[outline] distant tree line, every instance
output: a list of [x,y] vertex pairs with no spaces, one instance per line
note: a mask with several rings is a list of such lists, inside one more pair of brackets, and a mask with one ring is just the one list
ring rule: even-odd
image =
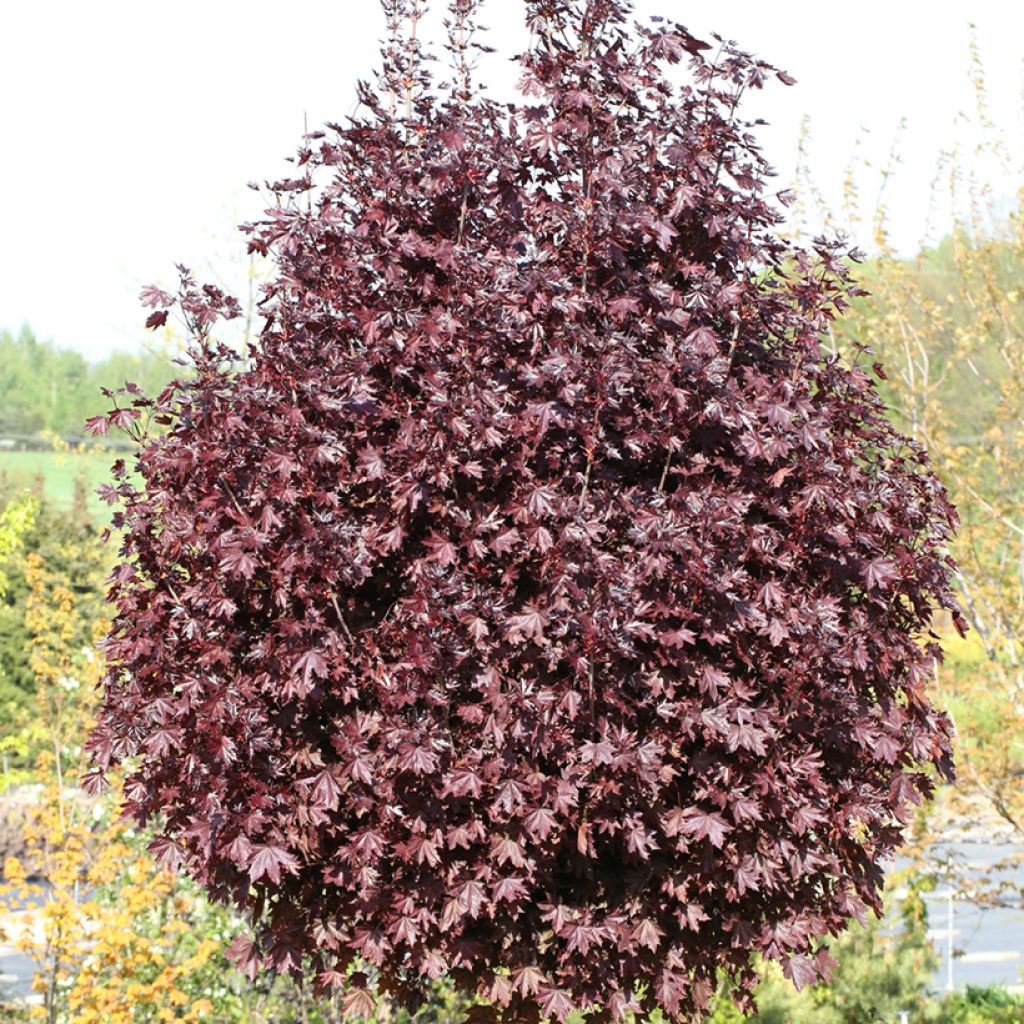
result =
[[84,420],[108,407],[101,389],[123,386],[126,379],[138,384],[148,393],[158,390],[175,375],[176,368],[169,353],[149,351],[115,352],[97,362],[91,362],[80,352],[39,339],[27,325],[16,333],[0,329],[0,436],[29,435],[51,431],[63,437],[82,437]]

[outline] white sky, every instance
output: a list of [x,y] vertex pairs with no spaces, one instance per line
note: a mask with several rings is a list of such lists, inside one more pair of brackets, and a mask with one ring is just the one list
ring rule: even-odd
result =
[[[136,296],[142,283],[173,283],[175,262],[184,262],[209,278],[211,265],[229,281],[238,281],[244,248],[232,225],[259,213],[259,198],[245,183],[283,176],[307,118],[310,129],[353,112],[354,84],[374,67],[382,22],[375,0],[203,0],[8,0],[0,8],[0,193],[5,200],[0,239],[0,328],[30,323],[38,334],[96,357],[116,348],[135,348],[145,336]],[[865,128],[861,153],[878,167],[885,163],[901,116],[908,120],[901,144],[902,162],[886,193],[896,245],[910,252],[923,231],[939,151],[970,131],[953,123],[958,112],[971,110],[968,19],[974,21],[987,79],[992,120],[999,124],[1017,167],[1021,166],[1024,5],[1017,0],[919,0],[861,0],[848,4],[803,0],[767,4],[763,0],[638,0],[638,14],[663,13],[685,22],[697,36],[717,31],[794,75],[797,87],[774,84],[746,111],[772,121],[760,136],[782,186],[792,184],[801,117],[811,117],[810,163],[817,183],[835,203],[858,135]],[[479,77],[503,92],[515,81],[515,70],[504,61],[525,45],[521,0],[490,0],[484,5],[490,43],[500,49]],[[985,170],[999,195],[1008,197],[1024,179]],[[872,199],[878,182],[867,172],[864,189]]]

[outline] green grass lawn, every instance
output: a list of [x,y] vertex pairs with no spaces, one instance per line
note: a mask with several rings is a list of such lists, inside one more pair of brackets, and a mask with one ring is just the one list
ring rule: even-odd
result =
[[54,451],[0,451],[0,491],[12,487],[16,490],[36,491],[41,487],[44,497],[61,508],[70,508],[74,499],[76,479],[83,477],[87,491],[89,511],[98,524],[107,523],[112,510],[95,495],[96,488],[110,477],[110,467],[118,456],[110,452],[65,453]]

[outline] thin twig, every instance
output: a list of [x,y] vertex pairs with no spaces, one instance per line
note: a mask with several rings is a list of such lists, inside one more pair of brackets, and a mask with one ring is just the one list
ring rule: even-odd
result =
[[346,636],[351,643],[355,645],[355,639],[340,608],[335,594],[331,591],[330,598],[340,624]]
[[670,447],[667,455],[659,483],[658,488],[658,492],[663,492],[666,484],[667,477],[670,467],[673,453],[671,447]]
[[727,357],[727,361],[725,375],[728,376],[731,370],[735,353],[737,346],[740,327],[740,323],[737,319],[732,335]]
[[581,510],[585,503],[589,488],[593,466],[594,458],[594,453],[597,439],[598,419],[601,406],[599,402],[595,407],[592,425],[592,432],[593,436],[587,454],[587,462],[585,470],[583,487],[581,493],[578,506]]
[[244,519],[248,519],[249,517],[242,508],[230,487],[225,480],[221,479],[220,482],[232,502],[239,513]]
[[458,228],[457,244],[462,244],[464,236],[464,232],[467,213],[468,201],[468,190],[464,182],[463,186],[462,197]]

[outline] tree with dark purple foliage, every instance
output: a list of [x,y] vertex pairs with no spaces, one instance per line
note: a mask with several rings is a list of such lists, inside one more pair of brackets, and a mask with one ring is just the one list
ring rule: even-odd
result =
[[[183,271],[179,296],[147,289],[153,326],[177,310],[189,327],[194,373],[152,399],[130,389],[91,428],[124,427],[139,443],[134,477],[124,465],[108,493],[123,540],[102,710],[91,741],[93,785],[125,763],[127,814],[158,829],[155,851],[252,916],[255,937],[233,947],[245,969],[314,967],[323,988],[348,984],[351,1011],[373,1006],[359,964],[372,964],[384,989],[412,1002],[440,975],[485,998],[476,1018],[534,1021],[588,1009],[599,1020],[658,1009],[679,1021],[705,1006],[721,969],[751,989],[753,953],[777,960],[799,986],[829,972],[822,940],[879,904],[883,860],[898,846],[909,812],[951,768],[949,725],[924,692],[940,652],[930,626],[937,608],[956,611],[947,546],[957,518],[922,449],[890,427],[861,352],[845,362],[832,352],[830,326],[856,291],[839,241],[794,250],[779,234],[781,197],[767,191],[768,169],[737,106],[743,92],[785,74],[719,40],[713,49],[670,21],[629,28],[627,0],[524,0],[533,43],[522,57],[522,102],[499,105],[472,85],[478,0],[452,0],[447,21],[453,81],[435,88],[412,27],[422,12],[408,0],[384,0],[391,32],[378,85],[359,87],[366,115],[305,137],[292,177],[269,186],[272,209],[248,230],[251,250],[271,255],[277,269],[258,306],[266,321],[243,366],[211,332],[238,304]],[[672,84],[667,69],[686,63],[687,84]]]

